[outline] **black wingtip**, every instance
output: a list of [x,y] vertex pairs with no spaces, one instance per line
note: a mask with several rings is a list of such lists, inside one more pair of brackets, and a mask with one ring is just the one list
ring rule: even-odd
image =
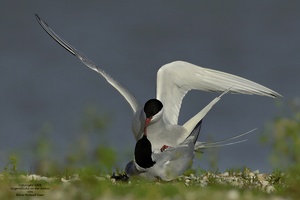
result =
[[35,16],[38,22],[41,23],[42,20],[41,19],[38,14],[35,13]]
[[42,24],[45,24],[47,26],[49,25],[41,19],[38,14],[35,14],[35,16],[40,25],[44,28]]
[[194,144],[197,140],[201,129],[203,119],[201,119],[196,125],[192,131],[187,138],[191,136],[196,136],[194,139]]
[[60,45],[71,53],[72,55],[77,56],[77,55],[73,50],[74,48],[61,38],[59,38],[59,36],[50,28],[48,24],[41,19],[38,15],[39,14],[35,14],[37,20],[40,25],[48,34],[51,37]]

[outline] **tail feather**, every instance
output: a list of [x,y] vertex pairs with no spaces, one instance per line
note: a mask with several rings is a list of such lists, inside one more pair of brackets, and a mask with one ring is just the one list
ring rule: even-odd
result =
[[[218,141],[208,142],[196,142],[194,150],[197,152],[201,152],[202,149],[215,148],[219,147],[228,146],[235,144],[241,143],[247,141],[247,139],[243,140],[236,141],[232,142],[229,142],[227,141],[234,140],[241,137],[251,133],[255,131],[256,129],[256,128],[249,131],[232,137]],[[229,143],[226,143],[227,142]]]

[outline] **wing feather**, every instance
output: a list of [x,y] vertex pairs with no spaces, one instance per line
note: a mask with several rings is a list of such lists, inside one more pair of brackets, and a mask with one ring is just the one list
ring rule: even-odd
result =
[[97,72],[104,77],[107,81],[109,83],[125,98],[131,107],[133,111],[133,113],[137,113],[136,112],[140,106],[140,105],[136,99],[124,86],[114,79],[108,74],[85,56],[84,54],[77,50],[71,45],[63,39],[56,34],[48,25],[48,24],[41,20],[39,16],[36,13],[36,18],[39,23],[46,32],[59,44],[79,59],[81,60],[81,62],[91,69]]
[[170,124],[177,124],[182,101],[187,92],[193,89],[197,90],[213,92],[223,92],[229,89],[231,93],[239,93],[243,94],[267,96],[273,98],[281,96],[280,94],[266,87],[254,82],[238,76],[223,72],[202,67],[183,61],[175,61],[165,65],[160,68],[157,74],[157,98],[164,104],[164,119]]

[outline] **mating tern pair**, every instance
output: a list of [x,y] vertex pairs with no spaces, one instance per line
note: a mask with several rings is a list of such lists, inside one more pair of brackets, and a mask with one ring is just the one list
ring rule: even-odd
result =
[[[162,66],[157,73],[157,91],[155,99],[151,99],[143,105],[139,103],[132,93],[128,91],[125,87],[113,78],[90,60],[83,54],[60,37],[36,14],[37,20],[44,30],[58,43],[76,57],[84,64],[104,77],[127,101],[131,107],[133,112],[132,129],[133,134],[137,142],[135,149],[135,159],[126,165],[126,171],[129,175],[138,174],[150,179],[157,178],[164,180],[171,180],[182,174],[192,163],[194,155],[194,151],[200,151],[202,149],[219,146],[229,145],[238,142],[234,142],[225,144],[226,141],[237,138],[249,133],[249,132],[218,142],[197,142],[202,120],[209,111],[221,98],[225,93],[231,93],[252,94],[276,98],[282,95],[268,88],[247,79],[227,73],[197,66],[188,62],[180,61],[176,61]],[[221,92],[222,94],[214,99],[204,108],[188,121],[182,125],[178,125],[178,119],[182,101],[189,90],[197,90],[213,92]]]

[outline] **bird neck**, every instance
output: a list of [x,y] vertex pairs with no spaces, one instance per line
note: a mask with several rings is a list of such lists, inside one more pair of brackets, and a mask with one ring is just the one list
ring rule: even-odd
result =
[[164,129],[165,126],[166,128],[166,124],[162,116],[161,118],[157,119],[153,119],[150,124],[146,127],[148,133],[149,132],[158,132],[160,130]]

